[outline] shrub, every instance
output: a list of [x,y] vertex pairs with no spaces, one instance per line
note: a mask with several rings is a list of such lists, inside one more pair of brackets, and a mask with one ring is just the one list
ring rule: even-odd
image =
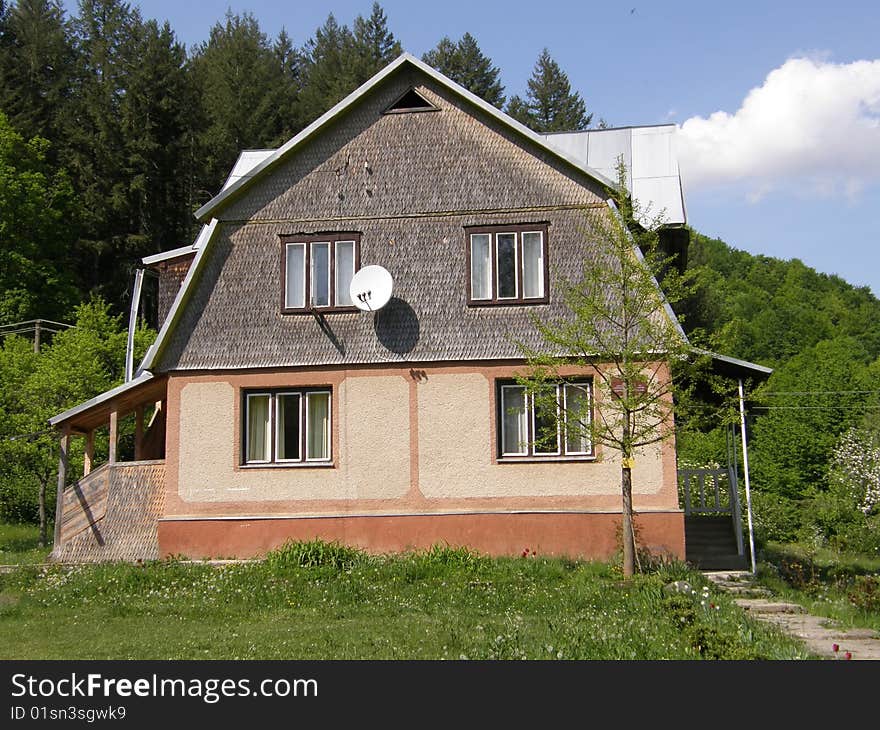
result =
[[317,539],[309,541],[289,541],[276,550],[268,552],[265,558],[266,565],[273,569],[308,568],[327,567],[339,570],[346,570],[365,560],[367,556],[363,550],[355,547],[344,545],[336,541],[330,542]]
[[762,542],[791,542],[796,540],[801,524],[801,515],[798,502],[774,493],[755,490],[752,494],[752,502],[755,532],[756,539]]
[[867,612],[880,612],[880,576],[875,576],[864,575],[860,576],[856,576],[851,586],[846,593],[847,600],[855,607]]

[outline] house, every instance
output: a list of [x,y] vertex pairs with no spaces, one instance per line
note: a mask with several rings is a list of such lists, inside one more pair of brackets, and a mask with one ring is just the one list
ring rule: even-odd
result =
[[[519,554],[526,546],[542,554],[607,557],[616,551],[620,520],[620,465],[615,455],[583,438],[557,437],[556,449],[534,446],[535,407],[512,380],[525,361],[515,339],[538,345],[530,316],[562,311],[552,272],[575,277],[589,251],[584,210],[606,209],[610,179],[587,162],[609,169],[615,148],[630,146],[632,184],[672,212],[672,223],[684,223],[684,205],[668,127],[599,131],[555,137],[537,135],[406,53],[279,149],[243,153],[222,191],[196,213],[204,226],[194,244],[143,260],[160,273],[160,334],[130,381],[50,420],[62,439],[54,559],[71,561],[256,555],[292,539],[325,538],[384,552],[450,542],[494,554]],[[684,558],[684,523],[678,495],[674,438],[640,456],[634,469],[634,502],[642,541],[656,550]],[[380,311],[356,309],[349,288],[353,274],[367,265],[381,265],[393,276],[393,298]],[[67,457],[72,437],[85,439],[85,473],[74,485],[66,486]],[[120,461],[117,442],[122,418],[134,419],[134,461]],[[587,369],[573,389],[558,389],[558,399],[597,399]],[[108,461],[95,468],[95,430],[109,428]],[[665,235],[671,245],[681,245],[681,228],[671,225]]]

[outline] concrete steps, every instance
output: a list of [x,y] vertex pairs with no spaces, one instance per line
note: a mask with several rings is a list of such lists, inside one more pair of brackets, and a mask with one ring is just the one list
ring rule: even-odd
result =
[[746,557],[738,555],[736,539],[731,518],[727,516],[692,515],[685,518],[686,561],[703,570],[730,570],[741,569],[746,566]]

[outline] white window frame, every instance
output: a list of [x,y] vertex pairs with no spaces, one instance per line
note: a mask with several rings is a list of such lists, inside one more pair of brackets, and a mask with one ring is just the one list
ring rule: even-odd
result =
[[[286,388],[244,391],[244,415],[242,427],[241,454],[241,467],[258,466],[333,465],[333,395],[332,388],[307,386],[300,388]],[[299,395],[300,455],[298,459],[281,459],[277,456],[279,452],[279,430],[277,398],[286,395]],[[328,399],[327,457],[315,458],[308,458],[308,414],[305,400],[311,394],[325,394]],[[250,399],[257,396],[268,397],[270,459],[249,459],[250,413]]]
[[[338,304],[336,295],[339,288],[338,244],[352,244],[353,259],[352,264],[352,277],[357,272],[360,259],[361,234],[354,232],[335,233],[295,236],[282,236],[282,246],[283,256],[281,270],[283,296],[281,302],[281,310],[283,314],[297,314],[315,311],[340,312],[356,311],[354,304]],[[302,304],[293,305],[288,302],[288,268],[289,252],[295,247],[302,247],[304,260],[302,285],[303,295]],[[316,246],[328,246],[327,275],[326,283],[328,295],[326,304],[315,304],[314,250]]]
[[[244,451],[245,463],[250,464],[267,464],[272,462],[272,439],[273,409],[274,399],[270,391],[247,392],[245,402],[245,411],[244,426],[245,430],[244,439]],[[250,403],[251,399],[257,397],[268,397],[269,441],[269,459],[249,459],[250,431]]]
[[[499,301],[507,301],[520,299],[520,274],[519,270],[520,266],[519,253],[520,242],[516,231],[500,231],[494,234],[495,242],[495,299]],[[499,249],[499,238],[502,236],[513,236],[514,264],[514,295],[501,297],[500,293],[500,277],[501,271]]]
[[539,451],[535,441],[537,432],[535,400],[534,395],[524,394],[524,403],[526,410],[526,423],[527,431],[525,443],[520,445],[523,450],[516,452],[505,451],[507,401],[505,393],[509,390],[523,391],[525,387],[512,383],[500,383],[498,390],[499,405],[498,410],[498,431],[500,438],[498,445],[498,454],[500,460],[546,460],[591,459],[595,458],[594,445],[588,431],[586,438],[588,451],[568,451],[568,428],[567,391],[568,387],[581,387],[586,393],[589,418],[588,428],[592,422],[593,398],[593,385],[592,378],[554,385],[557,411],[556,451]]
[[[280,452],[280,441],[281,421],[277,415],[281,409],[277,407],[278,399],[283,396],[298,396],[299,403],[298,418],[301,430],[303,422],[303,408],[304,392],[295,390],[276,391],[270,398],[270,402],[275,408],[276,417],[274,419],[274,437],[275,441],[274,462],[281,463],[297,463],[302,461],[302,436],[300,433],[300,458],[292,459],[287,458],[283,459],[277,456]],[[270,407],[270,420],[272,411]]]

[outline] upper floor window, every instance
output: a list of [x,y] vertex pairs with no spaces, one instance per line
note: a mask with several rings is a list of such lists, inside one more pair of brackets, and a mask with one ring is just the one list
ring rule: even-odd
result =
[[469,304],[474,305],[543,303],[548,301],[547,260],[547,223],[540,224],[510,225],[468,228],[469,292]]
[[283,282],[282,309],[287,312],[306,311],[316,309],[339,310],[354,309],[349,292],[350,283],[359,263],[360,233],[326,233],[311,235],[282,237],[282,278]]

